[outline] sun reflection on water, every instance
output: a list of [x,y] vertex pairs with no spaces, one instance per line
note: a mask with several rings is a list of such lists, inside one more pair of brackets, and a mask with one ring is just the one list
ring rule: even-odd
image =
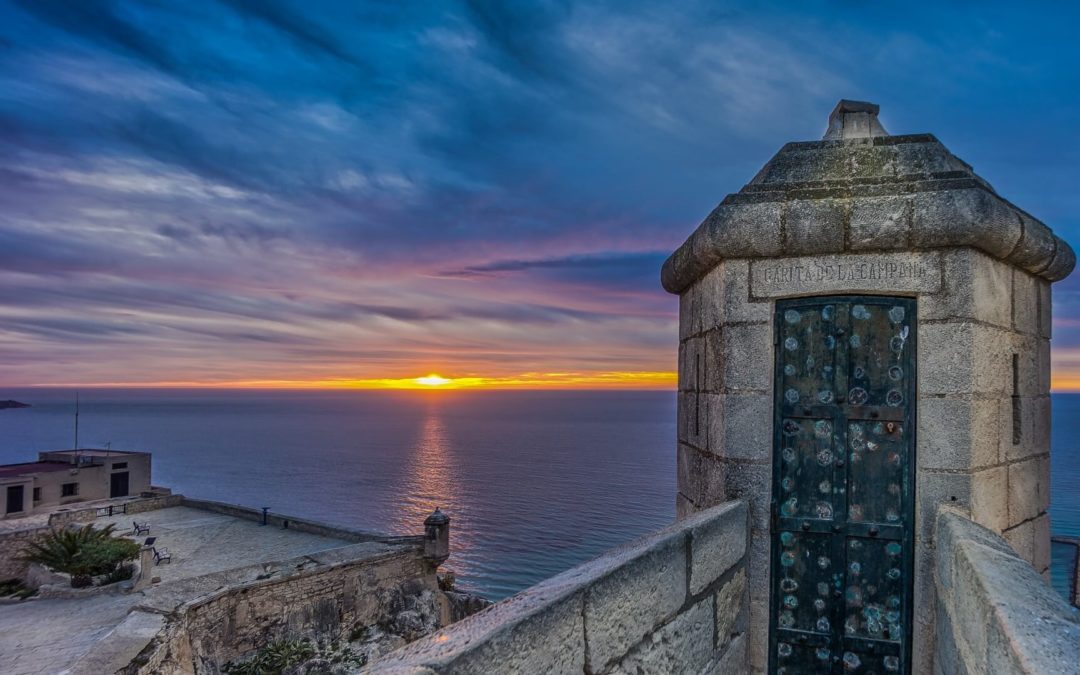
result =
[[429,403],[417,440],[403,461],[408,468],[409,475],[403,487],[402,508],[394,515],[393,532],[420,534],[423,530],[423,522],[438,506],[451,517],[451,567],[459,571],[467,565],[472,538],[463,533],[462,529],[453,527],[455,522],[467,517],[460,500],[461,489],[458,463],[454,460],[456,453],[447,431],[440,401],[433,399]]

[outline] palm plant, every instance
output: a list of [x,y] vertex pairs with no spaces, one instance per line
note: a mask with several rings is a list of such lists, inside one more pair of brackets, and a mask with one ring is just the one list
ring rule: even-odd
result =
[[38,563],[57,571],[72,575],[72,587],[90,586],[92,576],[111,573],[123,561],[134,559],[138,552],[138,545],[126,539],[116,539],[112,536],[115,528],[112,524],[100,529],[89,524],[77,529],[54,529],[28,544],[20,559],[32,563]]

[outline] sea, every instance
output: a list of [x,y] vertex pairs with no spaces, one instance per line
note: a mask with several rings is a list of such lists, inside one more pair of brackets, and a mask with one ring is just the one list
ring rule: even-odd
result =
[[[395,534],[421,534],[423,520],[438,506],[452,518],[452,557],[447,564],[463,586],[493,599],[503,598],[674,520],[676,394],[664,391],[349,391],[84,389],[79,394],[78,445],[153,452],[153,482],[188,496],[245,505],[357,528]],[[38,451],[71,448],[75,441],[75,393],[67,389],[6,389],[0,396],[32,404],[29,408],[0,410],[0,464],[34,460]],[[1053,394],[1051,529],[1056,534],[1080,537],[1080,458],[1075,439],[1080,437],[1080,395]],[[1054,546],[1054,586],[1067,593],[1072,547]]]

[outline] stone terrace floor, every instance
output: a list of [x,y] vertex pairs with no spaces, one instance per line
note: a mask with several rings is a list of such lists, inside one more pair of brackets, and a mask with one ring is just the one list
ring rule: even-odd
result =
[[[164,590],[173,582],[264,562],[285,560],[329,549],[352,545],[349,541],[273,527],[216,513],[185,507],[173,507],[154,511],[96,519],[94,523],[99,526],[114,522],[119,533],[130,534],[133,520],[150,523],[156,545],[168,547],[172,555],[172,562],[154,566],[153,575],[162,579],[155,587]],[[114,593],[81,598],[29,600],[16,604],[0,606],[0,673],[7,675],[27,675],[39,673],[61,673],[93,648],[94,644],[120,622],[131,608],[146,599],[142,593]],[[141,542],[145,534],[135,538]]]
[[[245,566],[264,561],[280,561],[328,549],[351,545],[349,541],[262,525],[257,522],[239,519],[226,515],[185,507],[174,507],[135,514],[98,518],[94,523],[99,526],[115,523],[116,532],[131,536],[133,521],[150,523],[150,536],[156,538],[155,546],[168,548],[173,561],[155,566],[153,575],[167,582]],[[131,537],[141,543],[147,535]]]

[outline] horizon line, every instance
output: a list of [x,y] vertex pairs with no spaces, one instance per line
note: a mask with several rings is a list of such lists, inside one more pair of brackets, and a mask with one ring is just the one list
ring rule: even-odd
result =
[[548,373],[524,373],[506,376],[484,376],[468,375],[443,377],[433,373],[417,377],[385,378],[284,379],[251,379],[224,381],[170,380],[151,382],[43,382],[6,385],[9,389],[45,389],[49,388],[70,389],[209,389],[290,390],[405,390],[426,391],[449,390],[609,390],[674,390],[677,385],[677,373],[673,371],[616,371],[599,373],[564,372]]
[[[599,378],[595,380],[540,382],[517,382],[457,383],[455,379],[445,385],[433,386],[413,382],[417,378],[403,378],[399,380],[388,380],[386,384],[377,384],[372,381],[357,381],[251,380],[220,382],[180,381],[146,382],[62,383],[37,383],[0,385],[1,389],[20,390],[49,389],[91,390],[100,389],[179,389],[202,390],[297,391],[518,391],[677,391],[677,373],[672,373],[670,378],[658,378],[639,381],[615,381]],[[1067,385],[1051,385],[1050,394],[1080,394],[1080,380],[1070,378]]]

